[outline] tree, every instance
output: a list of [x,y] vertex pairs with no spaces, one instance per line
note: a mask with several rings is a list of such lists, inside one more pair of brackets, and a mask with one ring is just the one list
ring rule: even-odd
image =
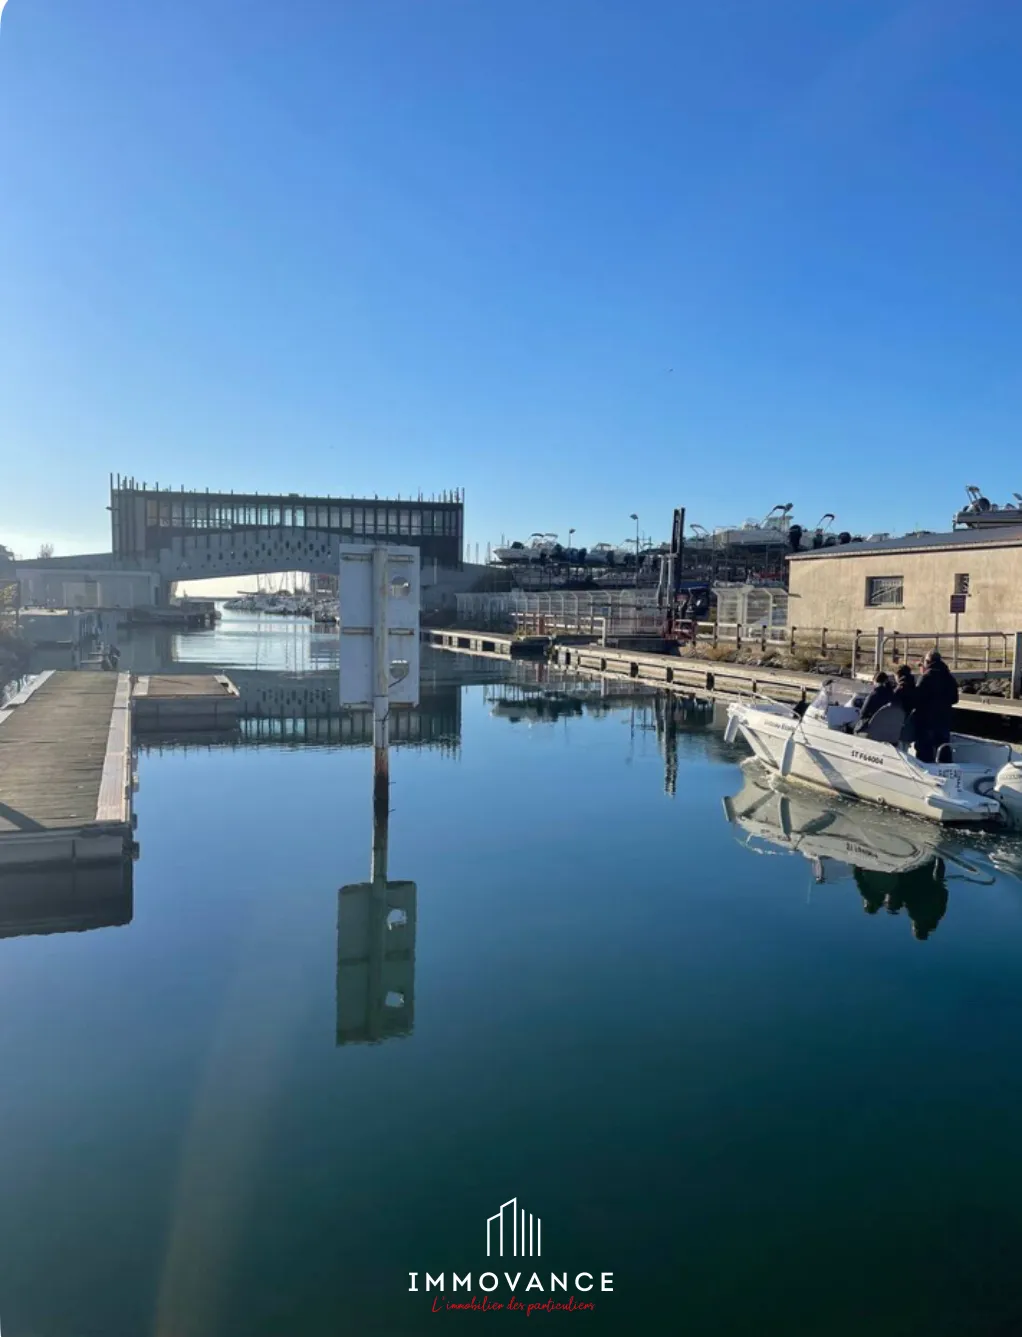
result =
[[46,560],[53,557],[54,553],[54,545],[48,542],[40,545],[38,552],[38,558],[42,560]]

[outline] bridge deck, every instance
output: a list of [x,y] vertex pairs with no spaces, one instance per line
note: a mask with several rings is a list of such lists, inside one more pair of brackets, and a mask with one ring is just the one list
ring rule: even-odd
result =
[[85,672],[54,672],[42,675],[0,713],[0,865],[122,856],[131,838],[130,773],[131,736],[129,675]]

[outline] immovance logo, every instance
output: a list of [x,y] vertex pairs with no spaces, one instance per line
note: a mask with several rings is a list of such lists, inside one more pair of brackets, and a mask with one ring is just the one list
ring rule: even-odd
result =
[[541,1256],[541,1220],[529,1213],[527,1227],[524,1207],[520,1213],[520,1226],[517,1197],[502,1204],[498,1212],[488,1218],[486,1224],[487,1256],[492,1256],[492,1245],[496,1244],[499,1256],[505,1256],[505,1217],[510,1218],[510,1256],[519,1257]]
[[[483,1271],[474,1278],[470,1269],[461,1275],[456,1270],[435,1275],[426,1271],[423,1287],[419,1285],[420,1272],[409,1272],[409,1291],[431,1293],[431,1313],[446,1310],[499,1310],[519,1311],[528,1315],[535,1311],[591,1311],[596,1307],[587,1294],[597,1289],[605,1293],[613,1291],[613,1273],[608,1271],[568,1273],[552,1271],[541,1277],[539,1273]],[[519,1207],[517,1197],[503,1203],[486,1221],[486,1257],[539,1258],[542,1254],[542,1230],[540,1218]],[[515,1293],[521,1289],[526,1297],[520,1301]],[[502,1290],[506,1298],[497,1298],[495,1293]],[[547,1297],[531,1296],[528,1292],[538,1292]]]

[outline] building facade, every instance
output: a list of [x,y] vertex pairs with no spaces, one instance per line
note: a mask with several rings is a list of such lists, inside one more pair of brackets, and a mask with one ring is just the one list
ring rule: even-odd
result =
[[417,547],[424,558],[448,566],[460,565],[463,541],[463,494],[458,490],[433,498],[402,499],[305,497],[294,494],[269,495],[162,489],[119,477],[111,480],[110,505],[113,556],[118,560],[159,559],[163,553],[184,546],[194,550],[196,539],[208,540],[211,547],[240,547],[253,534],[292,535],[294,543],[311,539],[361,543],[375,540]]
[[964,596],[964,610],[959,616],[960,631],[1022,631],[1022,526],[995,531],[958,531],[844,545],[790,555],[788,625],[870,631],[878,627],[910,633],[947,632],[954,630],[955,616],[951,610],[951,595]]

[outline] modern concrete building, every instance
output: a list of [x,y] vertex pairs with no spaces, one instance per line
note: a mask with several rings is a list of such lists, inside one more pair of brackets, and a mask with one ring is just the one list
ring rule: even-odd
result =
[[162,489],[119,477],[111,481],[110,504],[113,556],[119,563],[158,564],[163,574],[183,578],[288,570],[337,573],[336,548],[340,543],[395,542],[420,549],[424,563],[435,559],[441,566],[458,567],[461,562],[464,502],[461,492],[444,493],[440,497],[408,499],[309,497],[295,493],[270,495]]
[[371,499],[167,490],[119,476],[111,478],[110,498],[111,548],[109,552],[17,561],[14,572],[21,587],[21,604],[55,608],[104,609],[158,607],[167,604],[175,584],[283,572],[296,572],[336,578],[342,551],[351,544],[396,543],[418,551],[422,571],[423,611],[453,610],[456,594],[475,588],[488,572],[462,561],[465,498],[458,488],[430,498]]
[[882,627],[907,632],[950,632],[955,628],[950,596],[964,596],[964,608],[959,619],[961,632],[1022,631],[1022,527],[1008,527],[997,530],[963,530],[848,544],[790,555],[788,625],[869,631]]

